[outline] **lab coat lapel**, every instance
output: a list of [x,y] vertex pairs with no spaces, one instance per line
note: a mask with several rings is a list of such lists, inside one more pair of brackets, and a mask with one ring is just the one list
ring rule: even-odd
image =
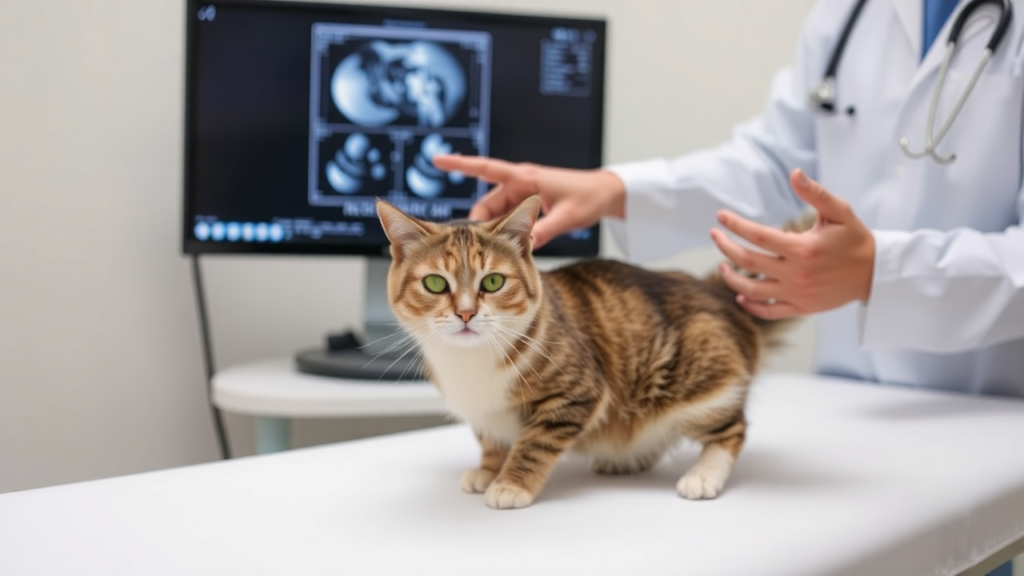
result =
[[[946,21],[933,42],[923,60],[918,67],[910,87],[910,93],[938,70],[945,54],[947,40],[953,23],[969,2],[961,0]],[[992,30],[997,20],[996,16],[985,7],[981,7],[972,14],[961,33],[957,44],[958,50],[972,38],[980,33]],[[923,31],[921,2],[917,0],[893,0],[898,4],[912,3],[916,8],[916,15],[917,21],[916,28],[908,28],[908,22],[903,15],[899,16],[906,30],[916,30],[916,54],[920,53]],[[906,6],[900,10],[909,13],[912,7]]]
[[[920,59],[923,41],[923,0],[893,0],[893,6],[907,39],[911,58]],[[912,97],[915,91],[925,79],[938,69],[941,63],[944,51],[945,40],[952,21],[963,7],[964,2],[961,2],[939,32],[924,58],[919,63],[908,87],[907,92],[908,98]]]
[[[917,68],[908,90],[908,94],[912,94],[918,86],[938,70],[944,55],[946,40],[953,22],[968,2],[961,0],[938,33],[935,39]],[[893,0],[894,9],[907,37],[913,56],[917,57],[921,53],[923,41],[923,0]],[[969,36],[972,26],[968,26],[963,35],[965,39]],[[974,34],[979,30],[975,29]]]
[[[947,19],[943,26],[937,34],[932,44],[925,55],[923,60],[918,67],[910,86],[910,92],[914,90],[926,79],[938,70],[944,57],[948,35],[953,22],[965,6],[966,2],[960,2],[957,7]],[[920,54],[923,30],[921,2],[917,2],[918,6],[918,48],[916,53]]]
[[917,55],[921,53],[923,30],[923,13],[922,0],[893,0],[894,9],[907,37],[912,54]]
[[[936,50],[936,44],[945,44],[941,40],[934,43],[922,60],[920,56],[923,42],[923,0],[893,0],[893,7],[907,39],[908,53],[892,57],[908,58],[906,70],[914,70],[913,76],[905,86],[901,103],[895,117],[894,129],[897,136],[903,136],[912,131],[915,135],[924,134],[922,105],[927,105],[928,92],[922,90],[921,83],[941,64],[942,50]],[[893,177],[882,183],[879,192],[879,203],[875,226],[882,229],[905,229],[911,225],[907,217],[914,212],[907,209],[908,205],[916,205],[921,199],[918,187],[910,185],[909,181],[920,176],[914,170],[906,171],[907,158],[900,152],[894,137],[893,145],[896,156],[892,158]],[[944,30],[939,32],[937,38],[945,38]]]

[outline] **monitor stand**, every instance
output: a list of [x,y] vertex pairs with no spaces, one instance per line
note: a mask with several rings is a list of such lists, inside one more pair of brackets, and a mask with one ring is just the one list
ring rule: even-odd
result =
[[380,257],[368,257],[365,278],[364,323],[362,334],[351,332],[328,335],[326,348],[299,351],[295,356],[296,366],[299,372],[323,376],[371,382],[424,381],[421,358],[411,338],[404,340],[408,334],[400,328],[391,310],[387,295],[387,276],[391,259]]

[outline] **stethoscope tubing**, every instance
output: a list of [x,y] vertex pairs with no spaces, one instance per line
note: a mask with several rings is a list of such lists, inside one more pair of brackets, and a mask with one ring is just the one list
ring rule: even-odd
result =
[[[924,150],[917,152],[911,151],[908,137],[900,138],[900,147],[908,157],[916,159],[930,156],[941,165],[955,161],[956,155],[941,156],[936,152],[936,148],[948,132],[988,63],[1004,37],[1012,20],[1012,5],[1010,0],[972,0],[959,12],[950,29],[938,77],[931,96],[927,119]],[[983,4],[996,4],[1001,11],[999,19],[980,60],[973,73],[967,86],[958,99],[951,113],[935,136],[934,131],[935,117],[939,98],[957,43],[970,15]],[[810,98],[813,104],[822,110],[831,113],[835,111],[836,75],[851,32],[867,0],[858,0],[850,14],[831,57],[823,79],[811,91]]]

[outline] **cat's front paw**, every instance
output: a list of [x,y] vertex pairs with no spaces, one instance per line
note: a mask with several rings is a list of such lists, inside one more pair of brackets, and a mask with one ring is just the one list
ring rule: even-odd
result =
[[481,468],[475,468],[465,471],[460,479],[460,487],[464,492],[473,493],[484,493],[497,475],[492,471]]
[[505,482],[494,482],[486,489],[486,502],[489,507],[497,509],[505,509],[522,508],[530,505],[534,499],[534,495],[525,489],[521,487]]
[[685,474],[678,482],[676,486],[679,495],[689,500],[710,499],[717,497],[723,489],[726,477],[713,471],[694,469]]

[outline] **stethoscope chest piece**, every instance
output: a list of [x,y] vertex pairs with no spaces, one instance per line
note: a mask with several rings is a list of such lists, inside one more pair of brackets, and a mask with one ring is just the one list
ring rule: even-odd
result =
[[816,107],[833,113],[835,109],[836,86],[834,77],[827,77],[814,86],[810,93],[810,100]]

